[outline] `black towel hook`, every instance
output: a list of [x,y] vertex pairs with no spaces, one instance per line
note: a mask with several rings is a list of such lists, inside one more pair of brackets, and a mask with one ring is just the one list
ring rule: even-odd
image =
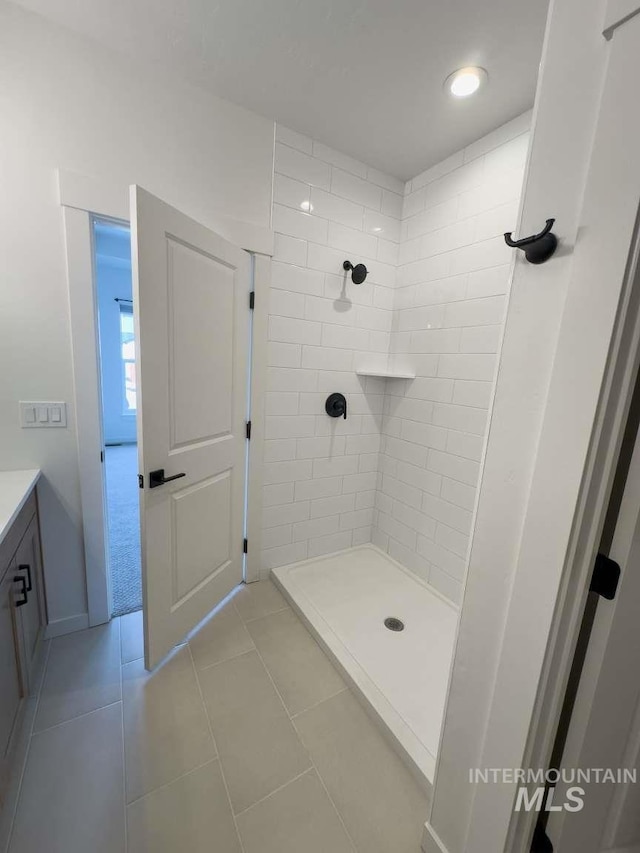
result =
[[512,248],[520,248],[524,250],[527,261],[534,264],[541,264],[548,260],[554,253],[558,244],[557,236],[550,232],[555,222],[554,217],[546,220],[545,226],[539,234],[516,240],[512,240],[513,232],[508,232],[504,234],[505,244]]

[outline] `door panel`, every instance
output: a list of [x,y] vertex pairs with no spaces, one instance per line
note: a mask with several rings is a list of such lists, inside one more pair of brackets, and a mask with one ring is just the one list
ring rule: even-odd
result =
[[[228,470],[217,477],[207,479],[171,495],[172,509],[172,527],[175,532],[173,568],[175,583],[174,604],[184,598],[199,584],[227,566],[232,556],[230,536],[232,495],[232,471]],[[217,522],[212,526],[211,519]]]
[[[233,358],[234,270],[219,259],[210,256],[192,246],[185,246],[168,239],[170,378],[170,396],[172,436],[171,449],[232,434],[233,423]],[[209,386],[212,376],[216,381],[216,394],[203,394],[202,389]],[[212,334],[212,320],[215,320],[215,334]],[[213,280],[216,287],[209,286]]]
[[[140,471],[145,476],[141,494],[142,562],[145,629],[145,664],[151,669],[242,580],[247,386],[248,381],[250,260],[246,253],[140,188],[132,186],[132,249],[137,350],[136,364],[139,386],[138,446]],[[166,478],[180,474],[184,476],[150,489],[150,471],[164,469]]]

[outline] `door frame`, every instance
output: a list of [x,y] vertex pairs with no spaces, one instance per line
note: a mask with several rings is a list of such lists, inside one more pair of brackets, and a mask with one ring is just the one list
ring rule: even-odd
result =
[[[92,223],[95,218],[124,224],[130,221],[128,185],[107,182],[101,179],[58,169],[59,203],[62,209],[65,236],[75,396],[76,422],[85,559],[88,618],[89,627],[104,623],[111,619],[106,532],[106,507],[104,485],[104,466],[99,456],[103,441],[97,323],[97,300],[93,251]],[[273,233],[271,229],[236,220],[221,214],[213,214],[204,224],[249,253],[253,259],[253,285],[256,295],[251,327],[250,380],[249,399],[252,427],[248,453],[247,496],[247,537],[249,545],[245,567],[245,582],[258,581],[260,574],[260,552],[263,474],[262,441],[264,434],[264,393],[266,381],[266,356],[271,257],[273,253]]]
[[[640,586],[640,575],[635,571],[640,557],[640,407],[640,382],[636,381],[634,397],[626,427],[600,547],[602,553],[618,563],[621,571],[616,593],[612,601],[601,598],[588,602],[587,618],[581,627],[581,634],[587,632],[586,646],[581,635],[580,644],[585,651],[578,655],[579,667],[572,675],[575,684],[570,718],[564,728],[565,736],[561,755],[555,766],[570,768],[583,767],[636,767],[640,743],[640,710],[637,671],[640,649],[640,631],[635,614]],[[607,785],[586,785],[585,808],[570,816],[564,811],[549,813],[546,831],[556,850],[583,850],[622,849],[623,845],[616,844],[615,835],[630,787],[628,780],[611,787]],[[557,802],[564,802],[568,785],[561,778],[556,786]]]

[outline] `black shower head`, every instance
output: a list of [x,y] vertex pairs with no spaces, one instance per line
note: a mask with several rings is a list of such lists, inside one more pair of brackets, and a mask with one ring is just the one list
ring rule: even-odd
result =
[[349,260],[345,260],[343,264],[343,269],[346,271],[352,270],[352,275],[351,275],[353,283],[357,285],[364,282],[368,273],[366,266],[364,264],[360,263],[354,266]]

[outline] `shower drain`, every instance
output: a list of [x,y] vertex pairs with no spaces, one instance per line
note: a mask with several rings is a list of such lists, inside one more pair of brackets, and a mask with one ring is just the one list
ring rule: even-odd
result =
[[404,630],[405,625],[400,619],[393,617],[389,617],[384,620],[384,624],[386,628],[392,631],[397,632]]

